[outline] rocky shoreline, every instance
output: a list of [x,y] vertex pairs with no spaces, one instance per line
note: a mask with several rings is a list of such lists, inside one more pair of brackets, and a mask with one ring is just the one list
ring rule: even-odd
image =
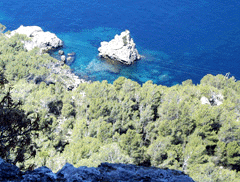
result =
[[79,84],[84,83],[91,83],[91,81],[88,81],[84,79],[79,78],[75,73],[73,73],[71,68],[64,62],[59,60],[53,62],[52,61],[45,65],[42,66],[45,66],[49,71],[50,69],[50,74],[49,74],[45,76],[39,76],[35,77],[31,75],[27,78],[28,83],[29,82],[33,80],[35,84],[41,83],[39,82],[44,82],[48,85],[50,84],[54,84],[58,82],[62,83],[65,87],[66,89],[70,91],[73,90],[78,87]]
[[[16,34],[24,34],[30,39],[23,41],[25,49],[28,51],[30,51],[36,47],[39,48],[39,53],[42,54],[47,53],[51,55],[50,53],[58,50],[58,55],[54,57],[59,61],[53,63],[52,61],[48,64],[43,66],[47,67],[51,71],[50,75],[40,76],[35,77],[31,74],[27,79],[28,81],[32,80],[36,83],[44,82],[48,84],[54,84],[57,82],[61,82],[65,85],[68,90],[72,90],[77,87],[81,83],[86,82],[90,82],[80,78],[73,73],[71,69],[64,65],[70,65],[74,62],[76,57],[76,53],[72,52],[65,55],[64,51],[60,49],[64,46],[64,42],[57,37],[54,33],[48,32],[44,32],[41,27],[35,26],[25,26],[21,25],[19,28],[9,33],[4,34],[9,38]],[[106,59],[110,59],[116,61],[129,65],[133,63],[134,61],[139,60],[141,56],[136,48],[136,45],[130,35],[130,30],[126,30],[120,34],[115,36],[114,39],[109,42],[101,42],[101,47],[98,48],[99,56]],[[58,75],[58,78],[54,77],[53,75]]]
[[[68,53],[66,58],[63,51],[59,51],[59,54],[62,54],[60,59],[56,62],[52,62],[52,61],[47,64],[41,66],[47,67],[50,71],[50,75],[40,76],[29,75],[29,76],[26,81],[32,81],[32,80],[37,84],[41,82],[44,82],[49,85],[50,84],[55,84],[56,82],[60,82],[64,84],[67,90],[72,90],[78,86],[79,84],[87,82],[89,83],[91,81],[87,81],[76,76],[69,67],[64,65],[70,65],[75,59],[75,53]],[[21,25],[19,28],[9,33],[4,34],[9,38],[15,35],[16,34],[23,34],[27,36],[31,40],[25,41],[23,42],[24,46],[27,51],[30,51],[36,47],[39,48],[39,53],[41,54],[45,54],[45,53],[49,54],[50,52],[55,51],[60,48],[64,45],[63,41],[58,38],[54,33],[48,32],[44,32],[40,27],[36,26],[25,26]],[[53,75],[57,75],[57,77],[55,76]]]
[[63,41],[58,38],[55,34],[47,31],[48,32],[44,32],[41,27],[37,26],[25,26],[21,25],[19,28],[9,33],[11,34],[6,34],[6,36],[10,38],[11,37],[16,34],[23,34],[27,36],[30,40],[22,42],[24,43],[24,47],[29,51],[37,47],[40,49],[40,53],[45,53],[63,46]]
[[[73,90],[78,87],[79,84],[84,83],[90,83],[90,81],[87,81],[83,79],[81,79],[76,75],[74,74],[70,68],[64,68],[62,62],[58,61],[60,62],[55,63],[51,63],[45,66],[51,70],[51,74],[45,79],[45,83],[49,84],[59,82],[63,83],[64,86],[65,84],[66,89],[71,90]],[[55,74],[59,76],[57,78],[53,78],[52,75]]]

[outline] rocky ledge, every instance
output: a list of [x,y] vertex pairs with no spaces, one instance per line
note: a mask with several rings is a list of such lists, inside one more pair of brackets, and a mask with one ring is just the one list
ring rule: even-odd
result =
[[133,40],[130,36],[130,32],[127,30],[118,35],[116,35],[112,41],[108,42],[105,41],[101,42],[101,47],[98,48],[99,54],[99,56],[105,58],[119,61],[125,64],[131,64],[135,61],[141,58],[141,57],[139,54],[135,44]]
[[40,48],[40,52],[48,52],[57,48],[63,46],[63,41],[58,38],[54,33],[48,32],[44,32],[40,27],[36,26],[25,26],[21,25],[19,28],[11,32],[10,34],[6,34],[6,36],[10,37],[16,34],[16,33],[20,34],[24,34],[32,40],[28,41],[25,41],[24,44],[25,48],[29,51],[36,47]]
[[124,182],[133,182],[137,181],[146,182],[194,182],[191,178],[180,171],[167,169],[162,169],[151,167],[141,167],[133,165],[121,164],[117,164],[103,163],[96,168],[80,167],[76,168],[72,165],[68,163],[60,170],[56,173],[53,173],[49,168],[45,167],[41,167],[36,169],[32,171],[23,172],[19,170],[19,168],[6,162],[0,158],[0,181],[5,182],[11,181],[25,182],[34,182],[38,181],[45,182],[87,182]]

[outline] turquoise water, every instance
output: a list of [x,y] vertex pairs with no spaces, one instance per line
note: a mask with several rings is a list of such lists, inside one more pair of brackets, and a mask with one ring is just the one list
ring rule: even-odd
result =
[[[17,1],[9,0],[2,0],[0,3],[0,22],[5,25],[9,30],[13,30],[17,28],[21,25],[37,25],[43,28],[44,31],[49,31],[53,32],[64,41],[64,48],[65,53],[76,52],[77,56],[75,62],[70,66],[79,77],[91,80],[107,80],[111,83],[121,75],[141,83],[151,80],[155,83],[170,86],[181,82],[187,79],[192,79],[194,83],[198,83],[203,76],[207,74],[225,74],[229,72],[239,80],[240,76],[240,10],[240,2],[235,0],[224,1],[220,0],[216,1],[204,0],[193,1],[187,0],[178,1],[174,0],[165,0],[159,1],[155,0],[145,1],[147,0],[136,1],[130,0],[114,1],[104,0],[100,1],[94,0],[91,1],[75,0],[62,1],[44,0],[40,1],[34,0]],[[144,56],[141,60],[130,66],[109,62],[98,57],[98,49],[101,41],[109,41],[117,34],[119,34],[126,29],[130,30],[132,36],[137,46],[139,53]]]
[[105,60],[98,57],[98,51],[99,43],[105,40],[109,41],[117,34],[122,31],[120,30],[104,27],[100,27],[93,29],[87,29],[77,33],[62,33],[58,34],[58,37],[63,40],[66,45],[71,45],[71,47],[69,46],[64,47],[63,49],[66,53],[71,51],[77,52],[76,60],[71,66],[75,73],[79,75],[79,76],[88,80],[107,80],[112,83],[116,79],[120,76],[124,76],[132,79],[140,83],[143,83],[151,79],[156,83],[162,82],[166,82],[171,79],[170,72],[167,68],[161,67],[161,64],[159,64],[159,59],[168,63],[169,64],[173,62],[169,56],[160,51],[155,51],[147,50],[138,46],[138,50],[143,56],[143,58],[134,64],[129,66],[116,62],[110,62]]

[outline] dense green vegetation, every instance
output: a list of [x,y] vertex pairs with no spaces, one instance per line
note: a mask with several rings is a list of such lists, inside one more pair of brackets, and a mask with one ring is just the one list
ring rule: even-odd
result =
[[[14,103],[11,97],[10,91],[11,87],[6,93],[3,88],[0,91],[2,97],[0,103],[0,131],[1,129],[0,136],[0,156],[8,162],[15,164],[18,162],[22,162],[26,160],[23,154],[27,152],[33,155],[34,151],[32,149],[32,139],[31,135],[34,131],[38,131],[39,127],[38,123],[39,119],[36,113],[31,113],[25,114],[23,110],[18,109],[22,102]],[[0,83],[1,89],[7,83],[2,74],[0,74]]]
[[[45,84],[44,79],[50,76],[56,77],[60,75],[52,75],[46,64],[58,62],[46,54],[38,55],[36,49],[28,52],[24,49],[21,41],[27,38],[19,35],[10,38],[0,35],[0,60],[1,70],[8,82],[4,83],[5,87],[1,87],[0,98],[4,97],[11,85],[10,95],[13,101],[22,103],[18,109],[24,112],[27,118],[35,114],[38,119],[38,129],[31,132],[31,150],[24,150],[24,160],[18,160],[17,165],[26,170],[45,165],[55,171],[59,170],[67,161],[75,166],[96,166],[102,162],[123,163],[130,163],[141,165],[182,170],[196,181],[240,181],[240,81],[236,81],[233,77],[229,78],[219,75],[206,75],[201,81],[199,85],[194,85],[191,80],[184,81],[181,85],[169,87],[153,84],[151,80],[141,85],[131,80],[121,77],[111,84],[106,81],[80,84],[75,90],[68,91],[63,83],[59,81],[52,84]],[[200,100],[203,96],[209,99],[216,94],[223,94],[223,103],[217,106],[202,104]],[[16,160],[16,150],[10,150],[9,160]],[[43,78],[39,82],[34,79],[39,77]],[[65,64],[64,68],[69,69]]]

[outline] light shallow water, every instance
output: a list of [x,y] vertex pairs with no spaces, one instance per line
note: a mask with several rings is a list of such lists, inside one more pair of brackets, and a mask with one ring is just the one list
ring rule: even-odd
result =
[[[138,46],[139,51],[144,57],[140,60],[129,66],[120,63],[104,60],[98,57],[98,49],[100,42],[105,40],[109,41],[119,32],[121,32],[121,30],[103,27],[99,27],[92,30],[87,29],[77,33],[62,33],[58,34],[58,37],[63,40],[67,40],[64,43],[67,45],[71,45],[71,47],[67,46],[63,48],[63,50],[67,53],[74,51],[78,53],[76,60],[71,66],[75,73],[79,75],[80,77],[91,80],[107,80],[112,83],[116,79],[120,76],[124,76],[132,79],[140,83],[143,83],[149,80],[153,80],[155,83],[162,82],[166,82],[171,79],[170,73],[168,69],[163,67],[163,62],[170,64],[174,61],[167,55],[164,53],[159,51],[155,51],[145,50]],[[159,60],[159,59],[161,59],[161,64]]]
[[[2,0],[0,3],[0,21],[11,30],[18,28],[21,24],[26,25],[37,25],[43,28],[44,31],[50,31],[56,33],[65,43],[64,51],[67,53],[73,51],[77,53],[77,59],[71,66],[75,73],[82,78],[93,80],[107,80],[111,83],[121,75],[141,83],[151,80],[155,83],[166,85],[173,85],[181,82],[187,79],[192,79],[194,83],[198,83],[203,76],[207,74],[225,74],[229,72],[238,79],[240,79],[240,10],[240,2],[235,0],[223,1],[198,0],[198,1],[183,0],[179,1],[173,0],[164,0],[160,1],[154,0],[148,1],[144,0],[138,1],[114,1],[104,0],[100,1],[72,0],[65,1],[61,0],[44,0],[40,1],[34,0],[17,1],[9,0]],[[100,41],[110,41],[117,34],[119,34],[126,29],[129,29],[140,53],[144,58],[130,66],[115,64],[99,59],[97,49],[100,45]]]

